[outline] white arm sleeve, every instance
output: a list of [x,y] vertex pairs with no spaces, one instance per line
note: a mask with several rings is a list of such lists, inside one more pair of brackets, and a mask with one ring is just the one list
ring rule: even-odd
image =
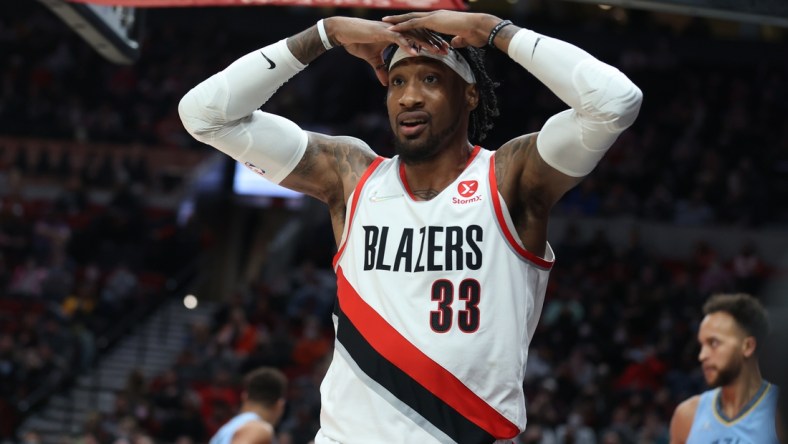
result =
[[183,125],[193,137],[220,150],[274,183],[279,183],[295,168],[305,152],[308,139],[307,134],[294,123],[282,117],[260,111],[259,107],[267,101],[281,85],[306,67],[292,55],[287,47],[285,39],[274,44],[248,54],[235,61],[224,70],[207,79],[188,92],[179,103],[179,112]]
[[620,134],[633,123],[639,111],[642,100],[642,92],[619,70],[600,61],[581,49],[568,43],[538,34],[530,30],[520,29],[512,39],[508,48],[509,56],[524,67],[572,108],[549,118],[537,136],[537,148],[542,158],[552,167],[568,176],[581,177],[590,173]]

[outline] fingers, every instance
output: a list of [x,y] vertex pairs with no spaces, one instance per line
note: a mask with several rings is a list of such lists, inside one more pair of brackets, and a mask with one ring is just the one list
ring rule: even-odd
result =
[[413,30],[427,28],[426,24],[424,23],[424,19],[420,18],[415,18],[405,21],[396,23],[392,25],[389,29],[396,32],[404,32]]
[[366,60],[373,68],[373,70],[379,82],[384,86],[388,86],[388,72],[386,68],[386,63],[378,63],[382,60]]
[[374,67],[374,71],[377,78],[383,87],[388,85],[388,72],[386,68],[385,64],[381,64]]
[[425,49],[431,52],[436,53],[444,54],[448,52],[449,45],[438,35],[426,29],[418,29],[411,31],[406,31],[405,34],[412,38]]
[[392,31],[388,31],[386,34],[387,40],[399,46],[404,50],[412,55],[418,55],[420,48],[424,42],[420,42],[419,39],[414,36],[413,37],[409,37],[404,34]]
[[387,16],[382,18],[382,21],[393,24],[397,24],[411,20],[415,18],[420,18],[425,16],[430,13],[424,12],[413,12],[399,15]]
[[417,29],[400,33],[393,31],[389,31],[394,35],[391,41],[401,47],[412,55],[417,55],[422,50],[434,53],[446,53],[448,50],[448,44],[439,37],[427,30],[423,29]]
[[469,44],[463,37],[459,36],[456,36],[452,38],[451,43],[451,47],[456,48],[461,48],[469,46]]

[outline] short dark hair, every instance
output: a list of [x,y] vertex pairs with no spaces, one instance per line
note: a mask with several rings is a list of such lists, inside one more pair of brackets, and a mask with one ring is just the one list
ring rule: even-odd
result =
[[[497,98],[495,91],[499,84],[491,79],[486,69],[484,56],[485,50],[469,46],[462,48],[453,48],[449,51],[456,51],[467,61],[476,80],[476,85],[479,95],[479,102],[474,110],[470,112],[469,132],[468,136],[471,143],[477,144],[486,138],[487,134],[494,126],[494,118],[500,115]],[[388,69],[398,45],[390,45],[384,53],[384,63]],[[451,36],[440,35],[447,42],[451,42]]]
[[248,400],[267,406],[272,406],[280,399],[284,398],[287,387],[287,377],[280,370],[270,367],[261,367],[246,374],[243,380],[243,389],[247,394]]
[[766,311],[760,301],[751,295],[744,293],[733,293],[731,294],[716,294],[709,298],[703,307],[703,313],[707,315],[718,312],[724,312],[730,314],[735,320],[749,335],[754,336],[760,346],[769,334],[770,327]]

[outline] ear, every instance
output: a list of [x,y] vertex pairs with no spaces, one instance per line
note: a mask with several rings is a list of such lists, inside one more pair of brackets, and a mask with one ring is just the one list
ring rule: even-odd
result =
[[275,406],[275,410],[280,416],[284,414],[287,402],[285,398],[280,398],[276,401]]
[[465,88],[465,100],[469,110],[471,111],[475,109],[478,105],[479,101],[479,93],[476,84],[468,84]]
[[752,357],[755,353],[756,348],[757,344],[757,340],[753,336],[749,336],[743,339],[742,348],[743,355],[747,358]]

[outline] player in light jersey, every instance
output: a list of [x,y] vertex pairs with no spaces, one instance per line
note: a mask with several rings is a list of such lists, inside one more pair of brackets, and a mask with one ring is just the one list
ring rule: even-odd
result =
[[272,444],[276,442],[274,428],[284,414],[287,383],[286,376],[280,371],[274,368],[262,367],[252,371],[245,376],[243,381],[242,404],[239,414],[222,426],[210,440],[210,444]]
[[778,388],[762,378],[758,362],[758,347],[763,344],[769,329],[766,312],[758,300],[747,294],[719,294],[709,299],[703,309],[705,316],[700,325],[698,338],[701,348],[699,357],[707,384],[713,389],[687,399],[676,408],[670,425],[671,444],[778,444],[783,433],[777,410]]
[[[540,315],[553,254],[547,242],[548,216],[554,203],[594,168],[614,141],[636,118],[643,94],[624,74],[571,44],[536,33],[489,14],[437,11],[388,17],[379,22],[346,17],[330,17],[298,34],[248,54],[186,93],[179,106],[181,120],[194,137],[221,150],[272,181],[315,197],[328,205],[338,250],[334,263],[338,281],[338,302],[334,316],[336,339],[333,360],[321,387],[321,425],[315,443],[486,443],[511,441],[526,427],[526,413],[522,384],[529,344]],[[306,132],[289,120],[257,110],[285,82],[326,51],[337,45],[370,64],[387,90],[386,104],[398,156],[384,160],[360,139]],[[481,46],[503,51],[566,102],[568,109],[550,118],[539,132],[516,137],[492,152],[476,145],[492,127],[492,118],[498,114],[493,83],[485,71]],[[525,116],[508,116],[526,122]]]

